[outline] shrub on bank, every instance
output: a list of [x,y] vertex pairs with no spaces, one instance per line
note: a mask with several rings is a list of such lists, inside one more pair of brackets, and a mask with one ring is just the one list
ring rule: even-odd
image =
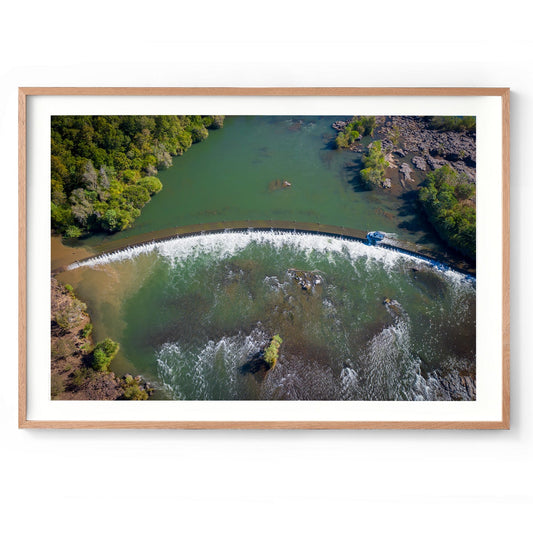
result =
[[119,344],[115,342],[108,338],[105,339],[105,340],[97,344],[94,349],[93,354],[93,360],[92,365],[94,370],[107,372],[109,370],[109,366],[111,362],[117,353],[119,349]]
[[338,133],[335,141],[338,149],[348,148],[357,140],[365,136],[373,136],[376,121],[374,116],[354,116],[349,123],[347,123],[343,130]]
[[92,322],[91,324],[90,322],[86,324],[83,329],[81,335],[82,338],[86,338],[90,336],[92,332],[93,328]]
[[123,395],[125,400],[133,400],[135,401],[148,400],[149,396],[148,392],[144,389],[140,387],[139,383],[130,375],[125,376],[125,381],[123,385],[124,393]]

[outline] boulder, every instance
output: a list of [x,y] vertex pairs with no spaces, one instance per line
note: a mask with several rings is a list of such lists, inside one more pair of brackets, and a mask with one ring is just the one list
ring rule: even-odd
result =
[[426,171],[427,167],[427,166],[426,162],[424,158],[420,156],[416,156],[412,158],[412,162],[415,167],[420,170],[425,171]]
[[445,165],[445,161],[441,160],[438,160],[429,155],[426,155],[426,160],[431,170],[435,170]]
[[333,123],[331,127],[337,131],[343,131],[346,126],[349,123],[345,121],[337,121]]
[[414,181],[412,177],[411,178],[412,169],[408,163],[402,163],[399,169],[399,173],[403,174],[405,180],[408,181]]

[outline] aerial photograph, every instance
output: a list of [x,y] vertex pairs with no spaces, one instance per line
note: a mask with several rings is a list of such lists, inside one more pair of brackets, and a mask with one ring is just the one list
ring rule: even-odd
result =
[[52,400],[171,400],[476,401],[476,118],[472,116],[353,116],[188,115],[143,115],[53,116],[51,120],[51,328],[50,393]]

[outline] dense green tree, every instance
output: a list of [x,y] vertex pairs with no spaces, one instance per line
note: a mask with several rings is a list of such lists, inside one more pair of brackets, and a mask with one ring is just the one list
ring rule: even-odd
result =
[[467,131],[471,132],[476,130],[476,116],[432,116],[430,122],[431,126],[435,129],[446,131]]
[[119,348],[119,344],[115,342],[108,338],[96,345],[93,351],[93,369],[97,371],[108,371],[110,363],[118,352]]
[[128,228],[140,214],[140,210],[163,186],[156,176],[159,170],[172,166],[172,156],[181,155],[195,142],[200,142],[208,136],[208,128],[217,129],[223,126],[224,116],[198,116],[52,116],[51,135],[51,212],[52,229],[68,237],[76,238],[88,233],[103,231],[113,232]]
[[140,185],[148,191],[150,195],[154,195],[162,189],[162,185],[160,180],[158,178],[150,176],[145,177],[140,179],[138,183]]
[[382,150],[382,146],[381,141],[374,141],[370,147],[367,156],[363,157],[364,168],[360,172],[361,179],[365,186],[370,189],[382,185],[384,180],[386,167],[388,169],[389,164],[385,159],[385,155]]
[[466,175],[459,175],[450,166],[446,165],[428,174],[427,179],[419,193],[419,199],[430,221],[434,226],[439,235],[453,247],[469,258],[476,259],[476,220],[475,197],[475,185],[468,183]]
[[263,358],[270,368],[274,368],[276,364],[279,357],[279,349],[283,341],[280,336],[276,334],[271,340],[268,347],[265,350]]
[[374,116],[354,116],[346,125],[343,130],[338,132],[335,142],[338,149],[348,148],[356,141],[365,136],[373,136],[376,121]]

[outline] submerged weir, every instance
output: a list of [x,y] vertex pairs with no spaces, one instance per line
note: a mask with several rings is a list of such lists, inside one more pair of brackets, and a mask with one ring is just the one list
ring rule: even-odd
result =
[[[121,357],[114,364],[139,373],[159,384],[162,399],[208,400],[475,400],[475,278],[419,255],[395,249],[396,243],[390,240],[383,245],[370,246],[355,239],[341,238],[332,235],[290,231],[247,230],[201,234],[142,244],[75,263],[62,275],[75,277],[76,290],[89,302],[95,324],[121,343]],[[246,364],[277,333],[284,339],[276,367],[261,375],[246,373]],[[320,273],[321,283],[305,291],[290,274],[292,269]],[[129,279],[128,290],[121,292],[117,286]],[[91,294],[99,286],[98,298]]]

